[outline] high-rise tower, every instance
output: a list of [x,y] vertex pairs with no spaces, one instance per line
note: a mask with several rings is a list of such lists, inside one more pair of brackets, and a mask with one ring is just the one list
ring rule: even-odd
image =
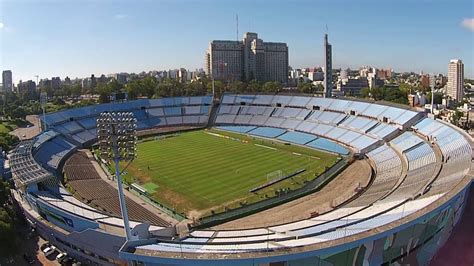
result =
[[447,95],[453,99],[459,102],[463,100],[464,92],[464,66],[462,61],[458,59],[450,60],[448,67],[448,74],[447,91]]
[[328,34],[325,34],[324,41],[325,58],[324,61],[324,97],[331,97],[332,95],[332,48],[331,44],[328,43]]
[[12,71],[10,70],[4,70],[2,74],[3,90],[5,92],[12,92],[13,88],[12,75]]

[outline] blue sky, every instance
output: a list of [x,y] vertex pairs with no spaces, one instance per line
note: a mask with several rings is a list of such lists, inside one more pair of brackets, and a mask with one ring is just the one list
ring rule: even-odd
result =
[[405,71],[446,73],[449,59],[460,58],[465,62],[465,76],[474,78],[474,8],[472,0],[408,0],[388,1],[374,0],[344,1],[340,0],[324,1],[226,1],[222,0],[128,1],[50,1],[0,0],[0,68],[13,70],[14,81],[32,79],[37,74],[41,77],[62,76],[81,77],[119,72],[135,72],[183,67],[193,70],[204,67],[204,54],[210,39],[236,39],[236,28],[235,15],[239,16],[239,37],[246,31],[257,32],[263,40],[286,42],[290,50],[290,64],[294,67],[309,67],[321,65],[323,61],[323,35],[328,24],[330,41],[333,45],[334,67],[357,68],[362,65],[372,65],[380,68],[389,67],[397,71]]

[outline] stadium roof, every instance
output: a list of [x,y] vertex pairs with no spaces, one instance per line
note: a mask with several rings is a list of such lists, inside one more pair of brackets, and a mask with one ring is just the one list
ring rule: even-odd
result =
[[32,149],[34,144],[34,140],[22,141],[15,149],[14,149],[10,158],[10,162],[13,176],[15,183],[18,187],[23,187],[33,183],[37,183],[48,179],[53,177],[53,175],[38,164],[34,159],[32,153]]

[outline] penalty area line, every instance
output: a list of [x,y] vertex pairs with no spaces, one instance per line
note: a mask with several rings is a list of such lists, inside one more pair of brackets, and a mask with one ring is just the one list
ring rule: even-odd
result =
[[275,148],[263,145],[257,144],[253,144],[256,146],[265,148],[273,150],[278,150]]

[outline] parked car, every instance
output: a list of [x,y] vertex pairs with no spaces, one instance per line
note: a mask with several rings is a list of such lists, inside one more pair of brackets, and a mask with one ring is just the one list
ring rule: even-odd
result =
[[68,256],[67,256],[59,263],[62,265],[70,266],[74,264],[73,263],[76,261],[74,259]]
[[67,253],[60,253],[56,256],[56,260],[60,263],[67,257]]
[[47,257],[54,253],[56,251],[56,247],[51,245],[52,246],[47,247],[43,250],[42,250],[45,256]]
[[51,246],[52,245],[48,242],[47,242],[43,244],[42,244],[40,248],[42,250],[44,250],[46,248]]

